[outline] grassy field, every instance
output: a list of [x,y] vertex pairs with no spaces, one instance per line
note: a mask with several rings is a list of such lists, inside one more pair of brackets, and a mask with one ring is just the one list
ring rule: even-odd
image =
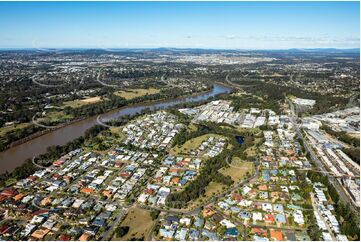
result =
[[64,112],[60,111],[58,112],[49,112],[48,115],[47,113],[45,118],[44,116],[44,120],[46,120],[52,122],[57,122],[65,120],[72,119],[73,117],[73,116],[69,114],[65,114]]
[[256,135],[260,134],[261,130],[258,128],[246,128],[238,127],[237,130],[241,132],[246,132],[244,131],[252,133],[255,135]]
[[238,127],[234,128],[227,126],[220,126],[221,128],[225,128],[225,129],[237,131],[242,132],[249,132],[253,134],[259,136],[257,135],[261,135],[261,130],[258,128],[246,128]]
[[92,97],[80,100],[82,102],[87,104],[89,103],[93,103],[97,102],[101,100],[101,97],[99,96],[95,96],[97,97]]
[[160,90],[153,88],[150,88],[146,89],[131,89],[123,91],[118,91],[114,93],[114,94],[119,96],[128,100],[131,99],[142,96],[154,94],[159,93]]
[[217,194],[221,192],[224,185],[221,184],[216,182],[210,182],[207,186],[205,190],[205,195],[207,198],[208,199],[212,197],[212,196]]
[[193,132],[198,130],[197,126],[192,123],[190,123],[187,128],[188,128],[189,131]]
[[110,130],[114,137],[119,141],[121,141],[125,139],[126,138],[125,134],[123,134],[122,130],[121,132],[122,127],[111,127]]
[[96,150],[98,153],[105,154],[113,147],[123,141],[126,137],[121,131],[122,127],[110,127],[109,130],[105,130],[100,132],[96,137],[96,143],[92,140],[88,142],[88,141],[84,143],[84,148],[88,151]]
[[95,97],[92,97],[79,100],[79,99],[74,100],[65,102],[64,101],[63,106],[66,107],[77,108],[85,105],[95,103],[101,101],[101,97],[99,96]]
[[215,182],[211,182],[206,186],[205,190],[205,194],[201,197],[200,197],[189,203],[187,209],[190,209],[194,207],[198,206],[202,203],[209,200],[210,199],[214,196],[222,192],[222,187],[226,187],[223,184]]
[[231,166],[227,168],[224,167],[219,170],[219,172],[226,176],[229,175],[232,179],[235,182],[239,182],[244,179],[245,174],[248,172],[250,173],[250,174],[254,172],[254,166],[253,162],[246,162],[237,157],[233,157],[232,160]]
[[132,239],[133,238],[141,239],[140,238],[144,237],[145,240],[147,238],[146,237],[152,227],[154,223],[150,215],[150,212],[146,210],[138,208],[130,208],[128,213],[126,217],[120,225],[121,226],[129,226],[129,232],[121,238],[117,238],[115,234],[112,240],[117,241],[128,241]]
[[181,146],[177,146],[173,147],[170,151],[170,154],[174,155],[183,154],[187,154],[192,151],[197,149],[201,144],[203,141],[207,140],[211,136],[219,138],[225,138],[225,137],[220,135],[214,134],[207,134],[200,136],[187,141]]
[[110,129],[111,135],[107,134],[109,133],[100,132],[97,137],[101,140],[103,141],[103,143],[108,145],[110,147],[115,145],[113,144],[116,144],[124,140],[127,137],[121,132],[121,128],[115,127],[111,127]]
[[254,145],[245,150],[245,154],[246,152],[247,156],[250,156],[255,157],[256,155],[256,154],[258,147],[257,149],[257,144],[259,144],[263,142],[263,138],[255,138]]
[[17,129],[21,129],[26,128],[30,125],[31,125],[30,121],[29,123],[23,123],[15,124],[3,127],[0,128],[0,136],[3,136],[4,135],[8,132],[10,132]]
[[[53,111],[55,112],[51,112],[47,113],[45,117],[38,118],[37,120],[38,122],[45,121],[56,122],[60,122],[71,119],[74,117],[71,115],[66,115],[64,112],[60,111]],[[17,129],[23,129],[28,128],[31,124],[32,126],[32,122],[26,122],[28,123],[23,123],[15,124],[0,128],[0,136],[4,136],[7,133]]]

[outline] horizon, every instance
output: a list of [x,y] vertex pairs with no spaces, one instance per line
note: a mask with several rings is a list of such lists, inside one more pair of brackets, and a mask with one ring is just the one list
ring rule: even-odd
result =
[[263,49],[251,49],[229,48],[230,49],[222,48],[216,48],[186,47],[182,48],[182,47],[139,47],[140,48],[134,47],[123,47],[119,48],[113,47],[101,48],[93,47],[49,47],[40,49],[35,47],[15,48],[17,47],[11,48],[12,47],[6,48],[1,48],[0,46],[0,51],[7,50],[29,50],[43,52],[54,50],[102,50],[111,52],[113,50],[156,50],[161,49],[170,50],[174,49],[175,50],[219,50],[219,51],[223,50],[230,51],[275,51],[298,50],[359,50],[360,52],[360,47],[341,48],[333,47],[308,48],[299,48],[295,47],[279,49],[275,48]]
[[0,2],[0,49],[103,49],[107,48],[118,49],[155,49],[159,48],[198,49],[253,50],[317,49],[325,48],[344,49],[360,48],[360,27],[359,2],[353,2],[21,2]]

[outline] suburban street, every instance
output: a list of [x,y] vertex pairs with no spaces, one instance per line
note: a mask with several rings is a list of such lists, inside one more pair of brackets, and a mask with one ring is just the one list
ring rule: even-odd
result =
[[344,189],[341,185],[337,180],[337,179],[330,175],[325,167],[315,154],[313,150],[309,145],[307,141],[304,138],[302,133],[299,128],[293,105],[289,99],[287,99],[290,106],[291,114],[291,121],[293,124],[297,133],[298,137],[302,140],[306,150],[309,152],[311,158],[315,163],[320,170],[324,172],[328,178],[330,183],[336,188],[340,197],[345,204],[350,204],[351,209],[355,212],[359,213],[359,209],[355,207],[353,202],[350,198],[346,193]]
[[0,241],[360,241],[360,170],[360,3],[356,1],[287,2],[274,4],[266,1],[237,2],[140,2],[71,2],[41,3],[31,0],[18,3],[0,2],[0,18],[3,24],[0,46]]
[[115,229],[119,224],[122,220],[126,214],[125,210],[123,209],[124,210],[120,210],[116,216],[108,229],[100,236],[101,240],[111,240],[111,237]]
[[336,240],[336,237],[335,239],[333,232],[332,234],[332,230],[329,225],[325,220],[324,218],[320,213],[319,209],[316,207],[314,199],[316,198],[314,198],[314,194],[312,191],[310,195],[313,208],[313,212],[314,211],[318,214],[321,219],[325,224],[327,228],[327,230],[330,234],[331,235],[333,240]]
[[188,215],[196,215],[202,208],[203,207],[207,206],[213,203],[219,198],[223,197],[231,192],[235,191],[236,190],[242,186],[248,183],[252,180],[258,177],[259,172],[259,168],[257,163],[256,165],[255,174],[251,176],[245,180],[242,181],[232,187],[217,195],[212,198],[208,201],[199,205],[195,208],[189,211],[181,211],[177,209],[169,209],[156,207],[145,205],[138,204],[135,206],[145,209],[152,209],[173,214]]

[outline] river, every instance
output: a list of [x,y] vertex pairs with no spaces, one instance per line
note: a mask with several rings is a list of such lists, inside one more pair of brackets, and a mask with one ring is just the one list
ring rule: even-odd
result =
[[[10,172],[22,164],[26,159],[46,153],[48,147],[59,145],[63,145],[70,141],[82,136],[87,129],[97,124],[97,115],[89,118],[73,123],[50,132],[8,149],[0,153],[0,173],[4,173],[6,171]],[[178,104],[201,101],[220,94],[230,92],[231,88],[218,84],[214,84],[213,89],[209,92],[182,98],[165,101],[133,105],[110,111],[101,115],[101,120],[105,121],[118,118],[127,115],[133,115],[147,109],[153,110],[169,108]]]

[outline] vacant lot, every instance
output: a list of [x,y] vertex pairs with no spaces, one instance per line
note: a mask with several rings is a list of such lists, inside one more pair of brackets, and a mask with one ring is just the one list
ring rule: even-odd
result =
[[159,89],[149,88],[147,89],[131,89],[122,91],[118,91],[114,93],[114,94],[119,96],[128,100],[131,99],[142,96],[154,94],[159,93]]
[[95,103],[101,101],[101,97],[99,96],[95,97],[93,97],[82,99],[79,100],[79,99],[71,101],[64,102],[63,105],[64,107],[68,107],[77,108],[84,105]]
[[210,137],[222,138],[226,138],[225,137],[220,135],[214,134],[207,134],[200,136],[187,141],[181,146],[177,146],[173,147],[170,151],[170,154],[174,155],[183,154],[187,154],[198,149],[202,142],[206,140]]
[[141,240],[139,239],[143,238],[143,236],[145,240],[152,227],[154,222],[151,217],[149,211],[142,209],[134,207],[135,208],[130,208],[128,213],[126,217],[123,221],[119,226],[129,226],[129,232],[121,238],[117,238],[116,235],[113,238],[113,240],[121,241],[125,241],[133,239]]
[[80,100],[82,101],[80,102],[89,103],[93,103],[97,102],[101,100],[101,97],[99,96],[95,97],[92,97]]
[[254,170],[254,166],[253,162],[249,162],[243,161],[239,158],[237,157],[233,157],[232,162],[230,167],[226,168],[224,168],[224,167],[219,170],[219,172],[226,176],[229,175],[232,179],[235,182],[239,182],[244,179],[244,177],[248,171],[249,174],[252,174]]

